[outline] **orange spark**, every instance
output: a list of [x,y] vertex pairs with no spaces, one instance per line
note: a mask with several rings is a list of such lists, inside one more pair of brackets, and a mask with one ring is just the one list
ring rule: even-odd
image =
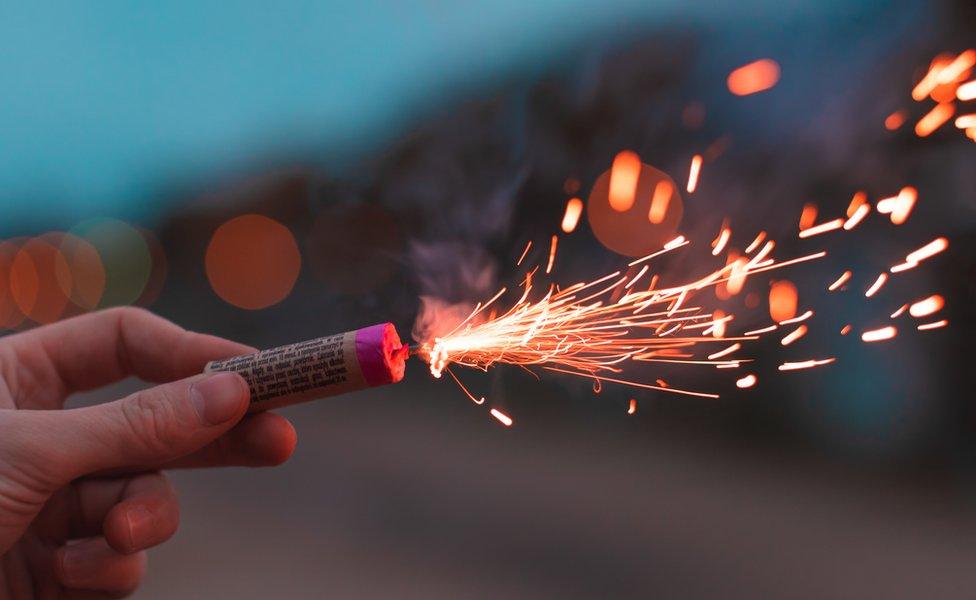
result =
[[821,359],[820,360],[812,359],[803,361],[791,362],[785,362],[778,367],[778,370],[783,371],[800,370],[833,363],[836,359],[832,357],[831,358]]
[[862,191],[859,191],[854,194],[846,212],[847,217],[852,217],[857,211],[859,207],[867,203],[867,197],[866,193]]
[[662,379],[658,378],[660,379],[656,379],[656,383],[660,386],[665,388],[669,387],[668,386],[667,382]]
[[799,238],[806,238],[842,228],[845,224],[845,220],[841,218],[839,218],[817,225],[802,229],[799,233]]
[[870,211],[870,204],[864,203],[859,206],[851,216],[844,222],[843,227],[847,231],[851,230],[864,220]]
[[865,297],[872,297],[884,284],[887,281],[888,277],[886,273],[882,272],[872,284],[865,292]]
[[938,104],[918,121],[915,127],[915,133],[920,137],[927,137],[944,124],[952,117],[955,111],[955,105],[950,103]]
[[772,88],[778,82],[780,75],[780,68],[777,62],[771,59],[761,59],[733,70],[729,75],[727,81],[728,88],[734,95],[743,96],[753,94]]
[[917,101],[921,101],[931,93],[939,83],[939,76],[943,69],[952,62],[952,57],[948,55],[940,55],[933,60],[927,73],[916,85],[913,89],[911,93],[912,98]]
[[851,325],[847,324],[847,325],[843,326],[841,330],[840,329],[840,334],[845,337],[851,330],[852,329]]
[[898,110],[887,116],[884,122],[885,128],[891,131],[896,130],[902,126],[906,119],[906,112],[903,110]]
[[741,389],[751,388],[755,385],[757,381],[757,377],[753,374],[749,374],[741,378],[736,381],[736,386]]
[[755,239],[747,246],[744,252],[748,254],[755,250],[759,245],[765,239],[766,235],[766,231],[760,231],[757,235]]
[[724,349],[707,356],[708,360],[714,360],[726,356],[735,352],[741,348],[741,343],[736,342]]
[[722,227],[718,236],[712,243],[712,255],[716,256],[721,253],[727,244],[730,238],[731,232],[730,228],[728,226],[727,222],[723,222]]
[[957,117],[954,123],[957,128],[962,129],[966,129],[976,127],[976,113],[971,113]]
[[901,225],[906,221],[916,202],[917,198],[917,191],[914,187],[906,186],[899,193],[897,197],[897,201],[890,215],[891,222],[896,225]]
[[813,316],[814,312],[811,310],[807,310],[802,314],[796,317],[791,318],[780,321],[778,325],[785,325],[798,323],[806,320]]
[[551,273],[555,258],[558,242],[558,235],[553,235],[551,239],[551,243],[548,261],[547,266],[545,271],[547,274]]
[[666,180],[661,180],[656,184],[652,198],[648,216],[649,221],[653,224],[659,224],[664,221],[673,192],[672,184]]
[[937,312],[943,308],[944,304],[944,298],[940,295],[935,294],[910,305],[909,312],[910,315],[917,318],[929,316]]
[[664,250],[672,250],[677,248],[687,243],[685,238],[683,235],[679,235],[666,243],[663,247]]
[[807,333],[808,329],[806,325],[800,325],[799,327],[781,339],[781,345],[786,346],[791,344],[802,337]]
[[578,225],[579,219],[583,209],[583,204],[580,199],[573,197],[567,203],[561,224],[561,228],[564,233],[570,233],[574,231]]
[[690,194],[696,191],[697,186],[703,159],[700,154],[695,154],[692,159],[690,167],[688,180],[686,189]]
[[917,266],[920,262],[941,252],[948,248],[948,239],[941,237],[908,254],[904,263],[891,267],[889,270],[893,273],[904,271]]
[[799,228],[801,231],[813,226],[818,213],[816,205],[812,203],[808,203],[803,206],[799,222]]
[[525,248],[521,254],[515,266],[520,266],[523,261],[528,253],[532,245],[532,241],[529,240]]
[[852,272],[848,270],[841,274],[840,277],[827,287],[828,291],[835,291],[844,285],[852,276]]
[[742,335],[747,336],[755,335],[772,332],[778,328],[778,325],[772,325],[767,327],[746,332]]
[[612,209],[619,212],[627,212],[633,205],[636,198],[636,193],[641,167],[640,157],[633,151],[625,150],[618,153],[614,159],[611,168],[608,199]]
[[878,329],[866,331],[861,336],[862,341],[867,342],[874,342],[886,340],[894,338],[897,333],[897,329],[893,326],[887,326]]
[[970,49],[959,55],[950,63],[943,68],[937,75],[937,82],[943,84],[955,82],[976,64],[976,50]]
[[490,411],[491,416],[492,416],[508,428],[513,424],[513,419],[509,416],[496,408],[492,408]]
[[938,321],[924,324],[917,325],[917,330],[921,331],[935,329],[939,328],[944,327],[949,324],[947,320],[943,319]]
[[908,310],[909,306],[908,304],[904,304],[889,316],[891,319],[895,319],[899,317],[903,314]]
[[[727,317],[722,309],[716,309],[712,315],[712,326],[710,327],[713,338],[723,338],[725,335],[727,323],[731,318],[731,314]],[[703,335],[706,333],[703,330]]]
[[629,402],[628,411],[627,409],[627,414],[635,414],[637,407],[637,403],[636,399],[630,399]]
[[967,101],[976,99],[976,80],[972,80],[958,87],[956,91],[957,98],[962,101]]

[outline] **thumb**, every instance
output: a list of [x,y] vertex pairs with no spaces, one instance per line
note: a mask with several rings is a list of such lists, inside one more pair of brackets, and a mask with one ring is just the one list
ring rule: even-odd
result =
[[38,412],[37,416],[48,421],[41,429],[46,431],[35,440],[35,444],[49,444],[46,448],[36,447],[35,459],[41,457],[46,464],[42,465],[54,479],[53,483],[64,483],[93,472],[123,467],[156,465],[176,459],[201,448],[227,431],[243,417],[248,407],[249,391],[246,382],[236,373],[223,372],[197,376],[143,390],[118,401],[90,407],[54,412]]

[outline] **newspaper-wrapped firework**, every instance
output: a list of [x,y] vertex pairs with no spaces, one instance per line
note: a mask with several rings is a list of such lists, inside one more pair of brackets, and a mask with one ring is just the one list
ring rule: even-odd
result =
[[402,344],[394,326],[390,322],[241,356],[210,362],[204,372],[223,371],[237,372],[246,380],[250,388],[251,400],[250,412],[255,412],[400,381],[403,377],[405,360],[410,349]]

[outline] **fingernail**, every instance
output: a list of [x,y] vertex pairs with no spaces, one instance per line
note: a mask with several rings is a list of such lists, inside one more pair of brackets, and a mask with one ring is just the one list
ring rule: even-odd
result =
[[233,373],[216,373],[194,383],[190,389],[190,397],[203,423],[209,425],[219,425],[233,418],[238,415],[242,399],[243,391],[240,376]]
[[142,549],[149,543],[153,527],[154,515],[144,506],[138,505],[126,511],[126,519],[129,529],[130,549],[134,551]]
[[90,558],[90,553],[85,548],[85,542],[81,541],[64,546],[61,559],[61,571],[66,582],[78,581],[83,580],[86,575],[90,570],[92,566]]

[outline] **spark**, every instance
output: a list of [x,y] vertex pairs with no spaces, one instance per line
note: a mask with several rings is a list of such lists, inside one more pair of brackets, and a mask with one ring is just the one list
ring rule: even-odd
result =
[[929,258],[943,251],[948,248],[948,239],[941,237],[910,253],[906,257],[905,262],[893,266],[888,270],[893,273],[901,272],[916,267],[920,262]]
[[525,248],[521,254],[515,266],[520,266],[523,261],[527,255],[532,246],[532,242],[533,241],[529,240]]
[[962,101],[967,101],[976,99],[976,80],[973,80],[959,86],[956,91],[957,98]]
[[724,349],[715,353],[708,355],[708,360],[714,360],[731,354],[742,348],[741,343],[737,342]]
[[856,213],[860,206],[864,205],[867,201],[867,197],[866,193],[862,191],[859,191],[854,194],[850,203],[846,211],[846,215],[850,218]]
[[757,381],[757,377],[753,374],[749,374],[741,378],[736,381],[736,386],[741,389],[751,388],[755,385]]
[[911,93],[912,98],[917,101],[923,101],[935,88],[939,82],[939,76],[942,71],[952,60],[949,56],[943,55],[937,57],[933,60],[927,73],[916,85],[913,89]]
[[846,221],[842,218],[838,218],[833,220],[817,225],[802,229],[799,233],[799,238],[806,238],[842,228]]
[[478,405],[484,404],[485,398],[476,399],[473,394],[471,394],[467,387],[463,385],[454,373],[448,368],[446,370],[460,388],[466,395],[471,401]]
[[547,274],[551,273],[554,262],[556,256],[556,252],[558,243],[558,235],[552,235],[549,256],[547,266],[545,271]]
[[870,211],[870,204],[864,203],[857,207],[852,215],[844,222],[843,227],[844,230],[849,231],[853,229],[864,220]]
[[788,371],[806,369],[833,363],[836,359],[832,357],[831,358],[821,359],[812,359],[803,361],[791,362],[785,362],[778,367],[778,370],[783,371]]
[[573,232],[577,227],[583,207],[582,201],[578,198],[573,197],[567,203],[561,225],[562,231],[567,234]]
[[608,200],[612,209],[618,212],[627,212],[633,205],[636,198],[636,193],[641,167],[640,157],[633,151],[625,150],[617,154],[612,162],[609,184]]
[[802,337],[807,333],[808,329],[806,325],[800,325],[799,327],[781,339],[781,345],[786,346],[790,345],[795,341]]
[[661,180],[656,185],[653,194],[649,211],[648,218],[649,222],[653,224],[659,224],[664,221],[673,192],[673,185],[667,180]]
[[755,239],[747,246],[744,252],[747,254],[751,253],[754,249],[758,247],[760,243],[764,240],[767,235],[765,231],[760,231],[757,235]]
[[703,159],[701,154],[697,154],[692,157],[688,180],[686,190],[687,188],[688,193],[694,193],[697,187],[701,168]]
[[874,342],[886,340],[894,338],[897,334],[897,330],[893,325],[866,331],[861,336],[862,341],[867,342]]
[[920,137],[926,137],[943,125],[952,117],[955,111],[955,105],[950,103],[942,103],[938,104],[918,121],[915,127],[915,133]]
[[937,321],[918,325],[916,330],[922,331],[940,328],[944,327],[948,325],[948,321],[944,319]]
[[636,399],[630,399],[628,408],[627,413],[631,415],[635,414],[637,407],[637,403]]
[[780,76],[780,68],[778,63],[771,59],[761,59],[742,66],[732,71],[727,78],[728,89],[735,95],[744,96],[767,90],[775,86]]
[[904,123],[906,119],[906,113],[902,110],[894,112],[887,116],[884,122],[886,129],[893,131],[899,129]]
[[910,306],[908,304],[904,304],[889,316],[892,319],[896,319],[906,312]]
[[731,235],[731,231],[727,224],[728,223],[723,223],[722,227],[718,236],[712,243],[713,250],[711,255],[715,256],[719,255],[723,251],[729,240]]
[[865,297],[872,297],[876,293],[877,293],[887,280],[888,278],[887,274],[882,272],[877,278],[871,286],[867,289],[865,293]]
[[850,324],[846,325],[841,328],[840,333],[843,336],[845,336],[850,332],[852,328]]
[[666,243],[663,247],[664,250],[667,251],[675,249],[688,243],[683,235],[678,235],[678,236]]
[[962,115],[956,118],[954,122],[955,126],[960,129],[966,129],[976,127],[976,113],[972,113],[970,114]]
[[814,312],[812,310],[808,310],[801,315],[793,318],[792,318],[779,321],[779,325],[785,325],[798,323],[806,320],[813,316]]
[[799,222],[799,228],[801,231],[807,229],[813,225],[816,220],[818,211],[816,205],[812,203],[808,203],[803,206]]
[[944,298],[940,295],[935,294],[912,304],[909,309],[909,314],[914,317],[919,318],[929,316],[941,310],[944,305]]
[[758,335],[771,332],[776,330],[779,327],[775,324],[770,326],[746,332],[742,335],[749,336],[754,335]]
[[492,408],[490,411],[491,416],[492,416],[504,425],[504,426],[509,427],[513,425],[513,419],[508,415],[496,408]]
[[835,291],[843,286],[852,276],[852,272],[846,269],[833,283],[828,286],[828,291]]
[[943,68],[936,76],[938,83],[942,84],[953,83],[976,64],[976,50],[970,49],[961,53],[951,62]]

